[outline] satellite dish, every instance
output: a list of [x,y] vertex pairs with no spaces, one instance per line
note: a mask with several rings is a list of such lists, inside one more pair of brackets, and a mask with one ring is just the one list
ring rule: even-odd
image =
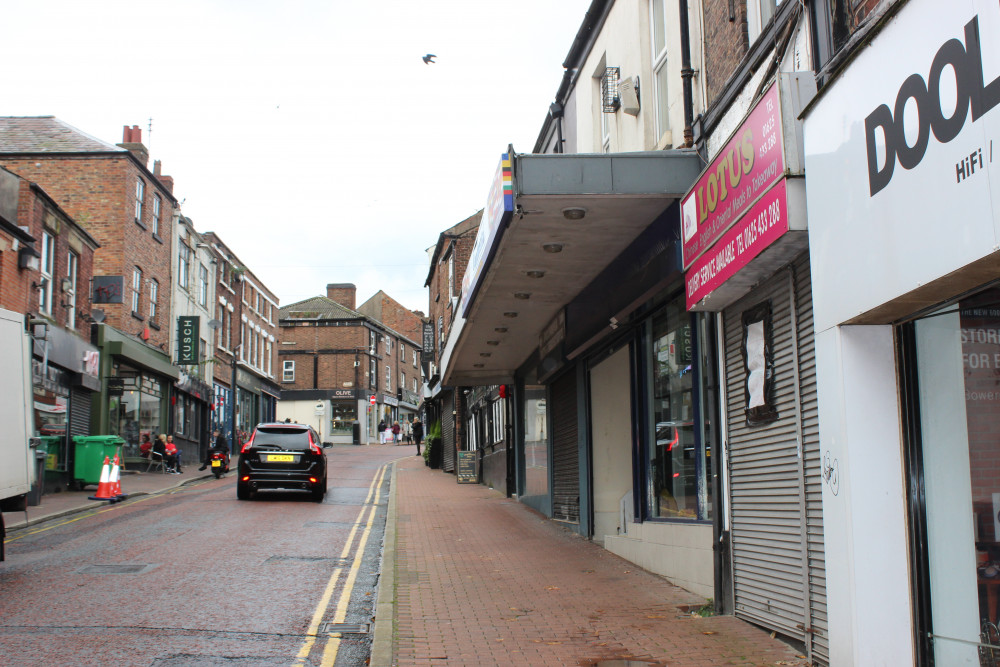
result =
[[220,321],[216,319],[210,319],[207,323],[208,327],[213,330],[219,329],[222,325]]
[[97,323],[103,322],[106,318],[105,312],[101,309],[91,309],[90,313],[90,317]]

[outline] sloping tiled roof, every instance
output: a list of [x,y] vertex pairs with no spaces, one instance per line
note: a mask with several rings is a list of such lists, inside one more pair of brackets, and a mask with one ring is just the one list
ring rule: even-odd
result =
[[324,296],[317,296],[296,303],[280,307],[280,319],[362,319],[362,315],[357,312],[347,308]]
[[0,153],[71,153],[118,152],[127,153],[127,150],[97,139],[52,116],[20,117],[0,116]]

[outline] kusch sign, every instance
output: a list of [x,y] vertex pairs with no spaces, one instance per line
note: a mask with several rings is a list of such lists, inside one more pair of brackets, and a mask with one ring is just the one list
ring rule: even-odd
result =
[[199,363],[199,330],[200,318],[197,316],[178,316],[178,323],[177,335],[178,343],[178,365],[195,365]]
[[[985,85],[984,79],[978,15],[964,27],[964,43],[958,38],[949,39],[940,46],[932,62],[926,81],[920,74],[914,73],[905,79],[898,91],[894,108],[882,103],[865,118],[865,133],[870,194],[874,196],[891,182],[896,161],[905,169],[914,169],[923,159],[932,132],[938,142],[946,144],[955,139],[964,127],[970,108],[972,122],[976,121],[1000,103],[1000,77]],[[968,155],[964,155],[955,166],[958,183],[984,168],[983,147],[978,147]],[[955,107],[950,116],[945,116],[946,109],[942,103],[942,79],[949,67],[955,80]],[[918,124],[915,140],[910,144],[904,131],[904,112],[910,100],[917,108]],[[876,138],[878,129],[883,134],[885,147],[884,164],[878,160]],[[985,154],[985,161],[992,161],[992,149]]]

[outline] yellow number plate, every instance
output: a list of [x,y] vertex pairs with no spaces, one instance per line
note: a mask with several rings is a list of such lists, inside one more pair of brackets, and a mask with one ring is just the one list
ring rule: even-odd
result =
[[266,462],[294,462],[295,458],[294,455],[286,454],[271,454],[266,456]]
[[211,464],[213,468],[216,467],[221,467],[222,463],[222,461],[218,460],[213,460]]

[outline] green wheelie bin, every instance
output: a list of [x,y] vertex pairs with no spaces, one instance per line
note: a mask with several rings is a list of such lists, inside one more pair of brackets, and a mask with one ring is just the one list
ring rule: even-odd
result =
[[112,460],[116,453],[121,457],[121,447],[125,444],[125,440],[119,436],[111,435],[92,435],[88,436],[74,436],[73,440],[75,452],[75,457],[73,469],[73,487],[80,489],[87,485],[97,485],[101,477],[105,456]]

